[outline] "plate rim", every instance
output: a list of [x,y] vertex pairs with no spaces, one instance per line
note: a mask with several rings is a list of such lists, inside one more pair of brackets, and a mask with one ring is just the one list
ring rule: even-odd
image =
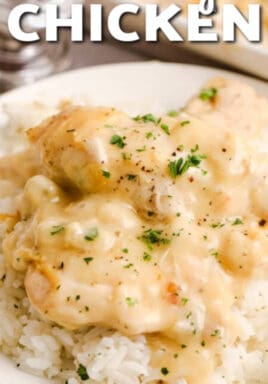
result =
[[15,98],[24,92],[34,93],[36,91],[41,87],[46,87],[53,86],[53,82],[68,80],[74,76],[81,75],[81,76],[89,72],[100,71],[104,71],[107,69],[113,70],[119,68],[124,68],[129,66],[134,67],[138,67],[159,66],[173,68],[175,67],[184,69],[186,68],[190,70],[206,72],[208,71],[212,72],[211,76],[227,76],[254,83],[258,86],[263,87],[268,89],[268,83],[266,80],[257,78],[246,74],[242,74],[226,69],[222,69],[211,66],[207,66],[194,64],[171,62],[166,62],[159,60],[144,60],[142,61],[132,61],[120,63],[113,63],[88,66],[76,69],[72,69],[61,73],[57,73],[45,78],[39,80],[33,83],[24,85],[11,90],[0,95],[0,103],[5,102],[12,102],[12,98]]

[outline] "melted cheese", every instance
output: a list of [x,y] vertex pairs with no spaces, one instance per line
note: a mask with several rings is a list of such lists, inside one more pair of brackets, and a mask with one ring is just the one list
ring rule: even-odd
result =
[[[267,169],[268,154],[263,145],[265,138],[264,128],[268,121],[268,103],[248,87],[231,81],[215,80],[207,85],[217,87],[218,93],[212,100],[195,99],[176,117],[165,116],[160,120],[151,116],[134,119],[113,109],[80,107],[72,107],[28,132],[33,152],[42,165],[37,175],[31,170],[25,186],[16,203],[20,218],[13,231],[6,236],[3,245],[6,258],[13,268],[25,273],[25,285],[29,299],[38,311],[48,318],[69,329],[77,329],[84,326],[100,324],[117,329],[129,335],[150,334],[148,341],[153,348],[152,365],[168,365],[174,379],[184,376],[191,383],[205,383],[213,371],[218,349],[235,342],[243,333],[238,315],[234,308],[237,299],[242,295],[245,283],[253,276],[267,276],[266,252],[268,245],[266,194],[268,190]],[[194,357],[197,369],[194,373],[190,362]]]

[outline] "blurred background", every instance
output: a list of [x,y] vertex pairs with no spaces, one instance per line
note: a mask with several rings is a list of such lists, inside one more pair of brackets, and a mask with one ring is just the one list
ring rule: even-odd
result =
[[[239,40],[233,44],[212,43],[208,44],[170,43],[161,35],[159,43],[145,43],[143,38],[139,43],[120,43],[107,36],[102,43],[91,43],[88,33],[85,33],[85,41],[81,43],[71,43],[70,31],[66,28],[61,30],[59,43],[46,43],[43,38],[41,42],[26,44],[19,43],[10,36],[7,26],[8,14],[13,7],[26,1],[10,0],[0,0],[0,92],[4,92],[15,87],[32,82],[55,73],[59,73],[66,70],[102,64],[140,61],[156,59],[167,61],[204,65],[226,69],[231,69],[243,73],[247,72],[254,76],[268,79],[268,50],[261,46],[247,43]],[[23,18],[23,28],[27,31],[37,30],[44,38],[44,13],[40,12],[39,17],[32,16]],[[138,17],[130,15],[124,17],[122,27],[127,31],[137,30],[142,36],[144,31],[143,14]],[[43,6],[50,3],[57,3],[61,10],[61,17],[68,17],[70,13],[70,5],[74,3],[83,3],[83,1],[57,0],[46,1],[42,0],[34,0],[30,2]],[[110,10],[117,4],[119,0],[101,0],[93,3],[103,3],[107,17]],[[186,26],[185,21],[178,21],[176,25],[181,34],[186,35]],[[169,0],[159,0],[163,5],[163,2],[167,4]],[[86,5],[90,4],[91,0],[86,0]],[[89,20],[88,14],[85,20]],[[248,0],[239,0],[243,2]]]

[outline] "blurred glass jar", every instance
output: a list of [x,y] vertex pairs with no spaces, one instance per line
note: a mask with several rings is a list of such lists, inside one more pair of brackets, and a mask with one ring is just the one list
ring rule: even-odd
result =
[[8,16],[11,10],[17,5],[25,3],[25,1],[11,0],[0,0],[0,93],[17,86],[32,82],[43,77],[45,77],[53,73],[60,72],[67,68],[70,64],[70,40],[69,31],[63,27],[59,34],[59,41],[55,43],[46,42],[44,37],[45,31],[45,18],[42,9],[46,4],[52,3],[60,5],[60,17],[70,17],[71,0],[52,0],[48,1],[36,0],[30,2],[36,4],[41,7],[41,11],[38,16],[30,15],[25,17],[25,23],[29,31],[37,31],[41,37],[40,41],[32,43],[23,43],[13,39],[8,30]]

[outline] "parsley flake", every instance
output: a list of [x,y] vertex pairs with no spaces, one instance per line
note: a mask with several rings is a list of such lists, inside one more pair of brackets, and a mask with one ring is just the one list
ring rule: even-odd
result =
[[93,241],[98,237],[99,233],[97,228],[95,227],[93,227],[93,228],[89,230],[89,231],[84,237],[85,240],[88,241]]
[[124,138],[118,135],[114,135],[111,137],[110,144],[115,145],[116,145],[120,148],[124,148],[126,144],[124,141]]
[[132,156],[132,155],[125,152],[124,152],[120,155],[122,155],[123,160],[131,160]]
[[232,224],[233,226],[238,225],[242,225],[243,223],[243,222],[240,218],[236,218],[233,222]]
[[163,123],[163,124],[160,125],[161,129],[168,135],[170,135],[169,125],[168,127],[168,125]]
[[211,256],[215,257],[217,259],[219,256],[219,252],[215,250],[211,250]]
[[154,137],[152,132],[147,132],[146,135],[146,139],[150,139],[150,138]]
[[204,89],[200,92],[199,97],[200,99],[204,101],[213,101],[216,96],[218,92],[219,91],[215,88],[213,87],[211,88]]
[[131,181],[136,180],[137,176],[138,175],[132,174],[128,174],[127,177],[129,181]]
[[77,373],[81,380],[84,381],[88,380],[89,379],[89,375],[88,375],[86,367],[84,365],[80,364],[77,370]]
[[142,152],[146,151],[146,146],[144,145],[143,147],[136,149],[136,152]]
[[63,232],[65,229],[65,227],[61,225],[54,225],[56,226],[52,226],[52,229],[50,233],[53,236]]
[[143,260],[146,261],[151,261],[152,257],[149,253],[145,252],[144,252],[143,256]]
[[182,297],[181,300],[182,304],[185,305],[188,303],[189,299],[185,297]]
[[185,120],[183,121],[179,124],[183,127],[191,123],[190,122],[189,120]]
[[87,264],[88,264],[94,260],[95,259],[91,257],[87,257],[83,259],[86,263]]
[[212,337],[216,337],[220,335],[220,330],[219,329],[215,329],[211,334],[210,336]]
[[124,266],[123,267],[123,268],[128,269],[132,268],[134,266],[133,263],[130,263]]
[[109,171],[102,170],[102,175],[107,178],[110,178],[111,175]]
[[142,116],[139,115],[133,118],[134,121],[147,123],[151,122],[157,124],[159,119],[152,114],[151,113],[147,113],[149,114],[146,114]]
[[127,297],[125,299],[127,304],[129,305],[127,306],[135,306],[138,302],[139,301],[135,298]]
[[153,250],[153,244],[158,244],[156,245],[163,244],[169,244],[171,240],[167,238],[161,236],[163,232],[162,230],[157,230],[149,229],[145,231],[141,237],[141,240],[147,245],[150,250]]
[[222,228],[225,224],[220,222],[216,222],[214,223],[213,223],[209,226],[212,228]]
[[166,114],[170,117],[177,117],[179,113],[179,112],[175,110],[172,110],[170,111]]
[[[170,161],[168,165],[169,170],[172,177],[175,178],[180,175],[182,175],[187,172],[189,168],[196,167],[197,169],[202,161],[202,160],[206,158],[206,156],[201,154],[192,154],[188,155],[184,160],[181,156],[178,160],[172,161]],[[193,150],[195,151],[195,147]]]
[[194,153],[198,151],[199,149],[199,145],[197,144],[196,143],[195,147],[194,147],[190,150],[192,154],[193,153]]

